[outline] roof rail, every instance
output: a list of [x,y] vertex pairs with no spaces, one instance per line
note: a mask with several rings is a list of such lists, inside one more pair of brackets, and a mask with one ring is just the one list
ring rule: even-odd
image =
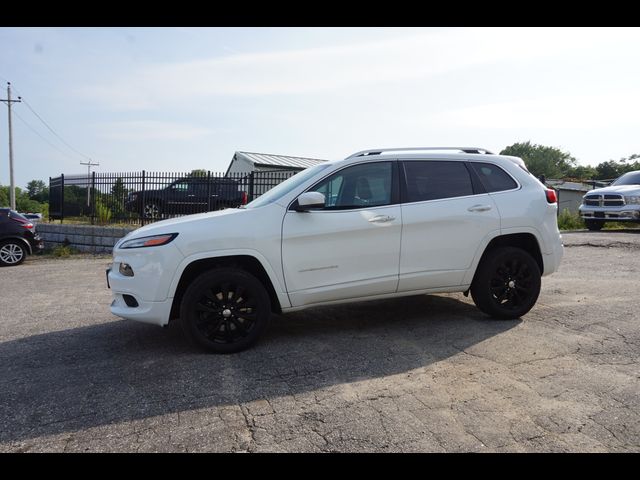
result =
[[412,147],[408,148],[394,148],[374,149],[364,150],[353,154],[346,158],[374,155],[378,155],[384,152],[395,151],[423,151],[446,150],[452,150],[466,153],[481,154],[489,154],[493,155],[493,153],[487,149],[475,147]]

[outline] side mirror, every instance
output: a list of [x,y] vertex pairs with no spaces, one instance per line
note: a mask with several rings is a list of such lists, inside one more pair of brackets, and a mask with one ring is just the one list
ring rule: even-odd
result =
[[298,197],[294,210],[300,212],[304,212],[310,209],[321,208],[325,208],[325,197],[322,193],[316,192],[305,192]]

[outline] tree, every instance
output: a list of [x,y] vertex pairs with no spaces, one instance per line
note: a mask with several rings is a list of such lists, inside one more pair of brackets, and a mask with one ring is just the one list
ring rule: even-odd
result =
[[28,197],[33,200],[40,202],[48,201],[48,188],[43,180],[31,180],[27,185],[27,189]]
[[502,155],[508,155],[522,158],[530,172],[537,177],[543,175],[547,178],[560,178],[568,174],[576,164],[576,159],[567,152],[563,152],[559,148],[533,144],[529,141],[522,143],[516,143],[507,147],[499,153]]

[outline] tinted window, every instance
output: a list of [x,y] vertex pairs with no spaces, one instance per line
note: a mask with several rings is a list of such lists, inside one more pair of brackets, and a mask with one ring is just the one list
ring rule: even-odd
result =
[[407,202],[412,202],[464,196],[473,195],[472,182],[468,171],[463,162],[429,161],[413,161],[404,163],[407,185]]
[[496,165],[485,163],[470,162],[470,164],[480,179],[487,192],[495,192],[513,189],[517,187],[516,183],[506,172]]
[[337,209],[358,208],[387,205],[391,204],[392,188],[392,162],[378,162],[358,165],[346,168],[338,172],[317,184],[309,190],[324,193],[326,201],[326,209]]

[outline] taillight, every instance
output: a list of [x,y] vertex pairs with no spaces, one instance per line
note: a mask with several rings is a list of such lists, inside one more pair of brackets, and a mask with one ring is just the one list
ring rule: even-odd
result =
[[32,229],[34,228],[34,224],[30,222],[23,220],[19,218],[13,218],[11,219],[18,223],[24,228],[28,229]]
[[557,203],[557,195],[555,190],[551,189],[546,189],[545,191],[547,202],[551,204],[556,203]]
[[243,191],[242,194],[242,199],[241,203],[242,205],[246,205],[248,201],[248,197],[247,192]]

